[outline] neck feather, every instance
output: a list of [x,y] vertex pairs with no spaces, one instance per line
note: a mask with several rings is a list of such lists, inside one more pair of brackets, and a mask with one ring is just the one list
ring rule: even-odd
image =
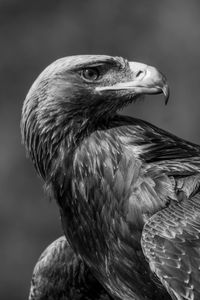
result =
[[58,155],[60,155],[59,153],[63,142],[65,145],[65,151],[72,153],[74,149],[78,146],[83,139],[94,131],[100,128],[107,127],[109,120],[106,118],[99,120],[94,120],[86,118],[75,117],[66,116],[63,114],[58,115],[57,112],[46,115],[41,117],[37,115],[33,111],[28,114],[26,119],[22,124],[22,138],[27,150],[28,156],[30,156],[39,175],[46,181],[47,181],[52,168],[52,165]]

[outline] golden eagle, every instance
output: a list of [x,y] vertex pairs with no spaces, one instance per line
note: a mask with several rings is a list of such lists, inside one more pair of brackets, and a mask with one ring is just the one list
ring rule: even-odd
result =
[[94,276],[113,298],[127,300],[176,300],[200,300],[200,195],[199,191],[200,177],[200,147],[175,136],[141,120],[121,115],[117,113],[123,107],[137,100],[141,95],[163,93],[168,97],[168,87],[165,77],[153,67],[129,61],[123,58],[100,55],[81,55],[62,58],[54,62],[41,73],[32,86],[24,102],[21,125],[23,141],[37,171],[44,180],[46,187],[59,206],[65,235],[75,254],[80,256]]

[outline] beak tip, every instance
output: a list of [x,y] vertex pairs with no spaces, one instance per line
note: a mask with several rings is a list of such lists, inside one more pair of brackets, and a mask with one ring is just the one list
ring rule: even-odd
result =
[[170,90],[168,84],[166,84],[166,86],[165,84],[163,88],[163,92],[165,99],[165,105],[167,105],[169,100],[170,92]]

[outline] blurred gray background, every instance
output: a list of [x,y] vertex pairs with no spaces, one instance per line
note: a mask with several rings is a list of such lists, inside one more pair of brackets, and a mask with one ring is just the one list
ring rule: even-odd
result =
[[24,149],[21,144],[19,127],[22,104],[28,90],[33,81],[43,68],[57,58],[74,54],[106,54],[123,56],[129,59],[144,62],[158,67],[168,78],[171,88],[171,96],[168,106],[164,106],[164,102],[162,96],[147,97],[146,100],[130,106],[125,112],[133,116],[140,117],[193,142],[200,143],[200,97],[200,0],[174,0],[162,1],[150,0],[98,0],[75,0],[71,1],[51,0],[0,0],[0,124],[1,134],[0,157],[0,231],[1,235],[0,258],[0,300],[18,300],[27,299],[32,270],[37,258],[45,247],[62,233],[58,211],[55,203],[50,203],[43,193],[42,183],[36,174],[30,161],[26,159]]

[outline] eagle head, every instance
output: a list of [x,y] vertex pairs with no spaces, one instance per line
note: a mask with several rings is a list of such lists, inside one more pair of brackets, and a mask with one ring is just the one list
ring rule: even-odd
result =
[[112,117],[122,107],[135,100],[143,94],[151,94],[164,93],[167,102],[169,90],[165,77],[153,67],[148,66],[140,63],[132,62],[120,57],[114,57],[103,55],[80,55],[61,58],[49,65],[39,76],[35,81],[29,91],[23,105],[21,127],[23,142],[37,169],[39,168],[38,156],[43,162],[46,156],[45,152],[52,156],[56,145],[60,142],[69,129],[69,124],[73,123],[73,127],[80,126],[84,123],[90,124],[94,124],[100,120]]

